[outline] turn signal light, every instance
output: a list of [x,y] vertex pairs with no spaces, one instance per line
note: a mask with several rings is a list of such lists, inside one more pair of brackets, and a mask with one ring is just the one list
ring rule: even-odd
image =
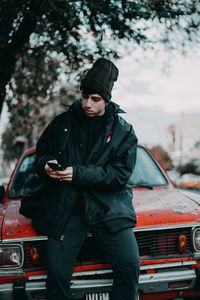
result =
[[30,254],[31,260],[34,265],[39,265],[40,259],[39,258],[39,254],[37,248],[33,247],[35,248],[31,248],[30,250]]
[[186,235],[182,234],[180,235],[179,236],[179,252],[182,253],[186,252],[186,244],[187,240]]

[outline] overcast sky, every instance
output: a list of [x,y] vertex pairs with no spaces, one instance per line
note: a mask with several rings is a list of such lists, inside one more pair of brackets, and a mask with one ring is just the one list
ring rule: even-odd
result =
[[[178,54],[169,55],[168,51],[157,54],[153,52],[147,52],[145,56],[143,52],[139,51],[125,57],[116,63],[120,71],[119,79],[116,83],[113,93],[113,101],[116,101],[127,113],[126,118],[129,122],[133,123],[140,140],[148,145],[164,143],[165,135],[165,130],[167,126],[176,122],[182,112],[200,112],[199,90],[200,82],[200,57],[197,50],[193,53],[189,53],[187,57],[182,56]],[[139,62],[135,61],[135,57],[139,57]]]
[[[135,51],[131,54],[127,55],[122,59],[115,62],[119,70],[119,78],[114,87],[112,100],[118,103],[127,113],[125,117],[129,122],[133,124],[140,141],[148,145],[159,144],[163,144],[165,130],[168,125],[176,122],[181,112],[187,112],[189,111],[200,112],[199,89],[200,83],[200,56],[197,48],[195,52],[193,48],[186,58],[177,54],[169,55],[169,52],[161,52],[156,54],[152,51],[146,52],[139,50]],[[0,135],[4,129],[7,118],[4,106],[3,114],[0,123]]]
[[[145,106],[150,107],[155,105],[160,107],[167,112],[171,112],[195,110],[200,108],[199,94],[200,66],[200,56],[197,52],[186,57],[177,54],[176,56],[169,57],[167,53],[162,53],[155,56],[153,52],[149,52],[146,58],[140,58],[139,62],[134,61],[135,56],[138,56],[137,52],[127,56],[117,62],[120,72],[119,79],[114,90],[113,97],[125,107]],[[165,67],[169,60],[169,68],[165,68]],[[141,57],[143,55],[141,51]]]

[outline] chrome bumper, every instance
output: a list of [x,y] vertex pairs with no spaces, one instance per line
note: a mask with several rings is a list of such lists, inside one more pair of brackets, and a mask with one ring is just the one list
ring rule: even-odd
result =
[[[139,290],[145,294],[164,292],[169,292],[175,290],[189,290],[194,289],[197,279],[195,270],[177,270],[175,271],[163,272],[151,274],[144,274],[140,275],[139,282]],[[77,280],[72,280],[71,285],[72,293],[74,297],[83,297],[85,293],[107,292],[111,290],[113,281],[110,279],[94,279],[85,280],[75,279]],[[25,292],[44,291],[46,288],[46,276],[33,276],[29,278],[29,281],[25,283]],[[13,283],[8,284],[4,284],[0,285],[0,296],[13,291]],[[174,288],[170,287],[170,283],[174,283],[178,283],[179,289],[175,284]],[[80,272],[79,276],[84,273]]]

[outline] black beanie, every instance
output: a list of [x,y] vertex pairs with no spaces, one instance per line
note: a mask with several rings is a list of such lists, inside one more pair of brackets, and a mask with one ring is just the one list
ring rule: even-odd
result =
[[119,71],[118,70],[116,66],[110,61],[104,58],[99,58],[94,64],[91,69],[89,69],[85,76],[82,80],[81,83],[80,90],[88,94],[94,94],[96,93],[102,96],[103,99],[108,102],[111,100],[111,92],[115,81],[117,80]]

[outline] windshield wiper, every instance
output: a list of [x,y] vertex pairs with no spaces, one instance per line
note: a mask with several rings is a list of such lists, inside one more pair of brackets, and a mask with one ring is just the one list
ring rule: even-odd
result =
[[141,183],[133,185],[131,186],[135,188],[141,188],[139,187],[143,188],[147,188],[153,190],[154,187],[152,185],[148,184],[141,184],[143,183],[139,184]]

